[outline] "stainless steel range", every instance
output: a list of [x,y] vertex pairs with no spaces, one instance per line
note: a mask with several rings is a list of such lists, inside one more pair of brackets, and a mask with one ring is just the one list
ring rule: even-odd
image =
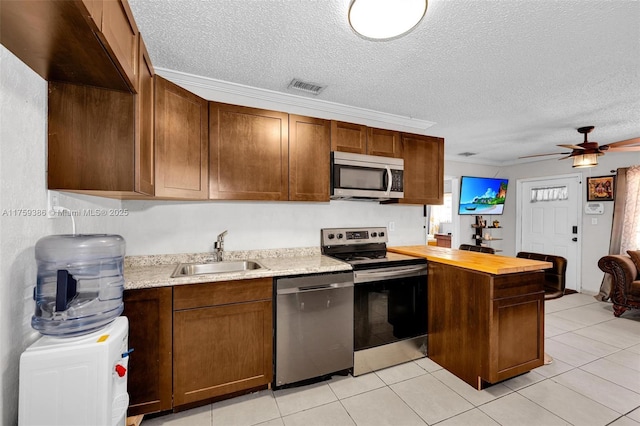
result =
[[386,247],[388,240],[386,227],[373,227],[371,228],[329,228],[321,230],[321,246],[323,254],[351,263],[354,273],[354,376],[381,369],[425,356],[427,349],[427,263],[426,259],[387,252]]

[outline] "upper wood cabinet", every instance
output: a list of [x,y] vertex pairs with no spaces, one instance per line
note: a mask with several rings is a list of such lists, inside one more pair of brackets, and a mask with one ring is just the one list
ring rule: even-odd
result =
[[154,195],[155,191],[155,173],[154,154],[155,150],[154,137],[154,111],[155,107],[154,86],[154,71],[145,44],[140,36],[138,49],[139,55],[138,92],[135,96],[136,117],[135,138],[136,136],[135,155],[135,191],[144,194]]
[[402,158],[402,151],[401,136],[400,132],[369,127],[362,125],[331,120],[331,150],[361,154],[382,156],[398,158]]
[[400,132],[369,127],[367,130],[367,148],[366,153],[369,155],[383,156],[397,158],[402,158],[403,155],[402,150],[401,136]]
[[129,93],[64,83],[49,82],[48,114],[48,188],[57,190],[92,191],[104,191],[106,195],[133,193],[135,189],[134,155],[135,151],[134,118],[134,95]]
[[331,150],[334,151],[348,152],[360,154],[366,154],[367,144],[367,126],[333,120],[331,122]]
[[208,107],[207,101],[163,78],[155,76],[155,193],[156,197],[171,198],[206,199],[208,195]]
[[56,82],[50,82],[48,117],[49,130],[48,151],[48,189],[79,191],[91,194],[122,198],[135,198],[154,195],[154,113],[153,68],[142,38],[138,38],[139,46],[136,50],[139,54],[137,94],[94,87]]
[[64,82],[125,91],[137,91],[137,67],[138,31],[127,2],[123,0],[79,0],[57,1],[22,0],[18,1],[0,1],[0,37],[3,45],[46,80]]
[[330,183],[330,156],[331,130],[330,121],[326,120],[295,115],[289,115],[289,201],[329,201]]
[[209,198],[214,199],[269,200],[288,200],[289,187],[288,117],[286,113],[211,102],[210,107]]
[[[104,0],[102,4],[101,13],[102,20],[98,36],[105,48],[115,60],[114,63],[118,69],[125,78],[134,92],[137,92],[139,65],[138,54],[139,42],[138,44],[139,32],[127,0]],[[98,9],[94,5],[93,10]]]
[[414,204],[442,204],[444,196],[444,142],[442,138],[402,133],[402,157],[404,161],[404,197],[399,203]]

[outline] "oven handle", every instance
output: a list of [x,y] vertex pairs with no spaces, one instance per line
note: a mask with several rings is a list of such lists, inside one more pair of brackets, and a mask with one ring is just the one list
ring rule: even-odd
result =
[[290,294],[310,292],[326,290],[330,290],[342,288],[352,287],[355,285],[351,282],[343,282],[339,283],[336,283],[320,285],[310,286],[304,286],[282,289],[277,290],[277,294]]
[[427,275],[427,269],[426,265],[421,265],[416,267],[404,267],[400,269],[393,269],[391,268],[383,270],[378,269],[374,271],[368,271],[366,270],[354,272],[354,282],[357,283],[376,281],[414,276]]

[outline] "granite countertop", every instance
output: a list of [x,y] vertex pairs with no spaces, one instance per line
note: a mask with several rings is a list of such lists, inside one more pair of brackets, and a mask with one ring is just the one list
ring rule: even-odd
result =
[[212,253],[173,254],[167,255],[134,256],[125,258],[124,276],[125,280],[124,290],[180,285],[197,283],[249,279],[257,278],[344,271],[351,271],[351,266],[346,263],[320,254],[319,248],[301,248],[297,249],[284,249],[249,251],[224,252],[224,261],[241,260],[255,260],[264,266],[263,269],[224,273],[195,275],[177,278],[170,278],[178,263],[202,263],[210,261]]

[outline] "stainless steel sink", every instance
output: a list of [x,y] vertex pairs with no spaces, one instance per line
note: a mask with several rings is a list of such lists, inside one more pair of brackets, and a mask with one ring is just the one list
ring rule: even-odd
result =
[[227,261],[207,263],[179,263],[171,276],[172,278],[196,275],[205,274],[215,274],[237,272],[262,269],[266,269],[265,267],[256,261],[250,260],[242,260],[238,261]]

